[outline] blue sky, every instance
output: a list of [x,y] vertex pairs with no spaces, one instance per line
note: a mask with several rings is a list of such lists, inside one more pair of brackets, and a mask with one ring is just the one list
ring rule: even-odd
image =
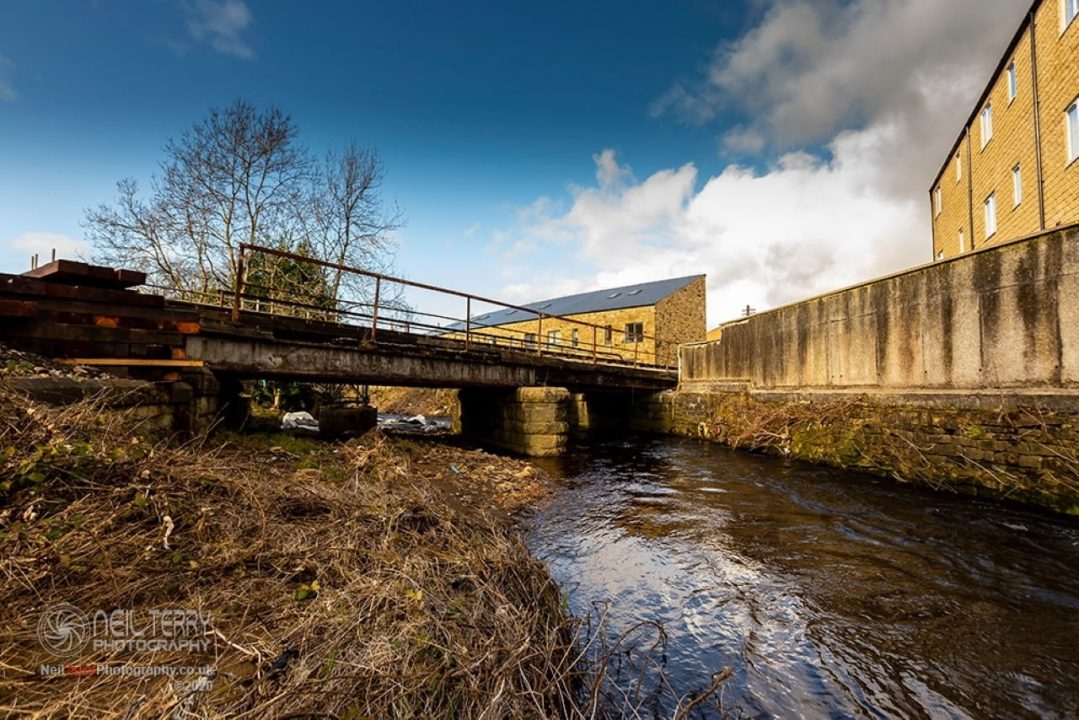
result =
[[548,3],[486,2],[307,3],[230,0],[60,2],[7,0],[0,7],[0,272],[21,271],[31,249],[78,244],[84,208],[111,199],[119,178],[148,179],[161,158],[161,146],[213,107],[241,98],[278,106],[295,118],[305,144],[316,152],[352,140],[378,148],[387,168],[386,197],[402,206],[408,221],[399,236],[398,268],[407,276],[517,301],[694,271],[709,273],[710,321],[731,317],[744,302],[763,308],[929,259],[928,211],[923,200],[929,183],[1027,4],[1024,0],[955,0],[945,5],[927,0],[795,0]]

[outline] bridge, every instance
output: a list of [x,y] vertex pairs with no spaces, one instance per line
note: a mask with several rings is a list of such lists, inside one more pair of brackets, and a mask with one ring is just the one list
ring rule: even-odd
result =
[[[622,352],[600,343],[603,327],[476,295],[254,245],[241,246],[234,287],[211,292],[193,292],[149,285],[143,273],[60,259],[18,275],[0,274],[0,341],[71,364],[96,366],[123,377],[191,387],[193,402],[215,397],[218,408],[235,400],[241,379],[268,379],[307,382],[421,386],[461,389],[458,421],[462,430],[509,448],[535,454],[553,454],[562,448],[571,425],[587,423],[588,397],[594,411],[634,392],[651,393],[676,386],[674,359]],[[327,272],[363,285],[365,300],[332,301],[259,271],[284,265]],[[515,309],[538,324],[555,319],[580,326],[583,340],[571,345],[543,342],[543,334],[497,330],[478,321],[492,309]],[[456,317],[445,309],[457,305],[464,313]]]

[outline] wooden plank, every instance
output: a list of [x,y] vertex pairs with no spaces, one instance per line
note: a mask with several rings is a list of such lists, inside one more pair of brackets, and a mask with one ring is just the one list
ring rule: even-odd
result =
[[0,299],[0,316],[17,317],[34,317],[37,312],[37,307],[36,303],[32,301],[4,300]]
[[137,367],[172,367],[195,368],[204,367],[203,360],[146,359],[136,358],[57,358],[53,362],[66,365],[86,365],[106,367],[116,366]]
[[146,280],[146,273],[94,265],[66,259],[59,259],[23,273],[25,277],[41,279],[51,283],[58,283],[82,285],[115,289],[121,289],[144,284]]
[[8,330],[6,336],[13,338],[29,338],[81,342],[119,342],[135,344],[178,346],[184,344],[184,335],[172,331],[106,327],[84,324],[72,324],[35,322],[37,323],[22,324]]
[[163,296],[128,290],[51,283],[38,279],[12,275],[0,274],[0,294],[22,296],[31,296],[35,298],[43,296],[89,302],[108,303],[126,306],[152,307],[161,308],[166,304]]
[[81,317],[76,322],[92,323],[94,316],[118,317],[121,326],[155,329],[173,329],[178,323],[198,323],[199,319],[198,315],[189,311],[176,311],[160,308],[97,303],[47,298],[40,298],[34,301],[40,310],[39,314],[42,318]]
[[40,296],[45,294],[46,284],[42,281],[15,275],[4,274],[0,274],[0,287],[4,292],[19,295],[23,295]]

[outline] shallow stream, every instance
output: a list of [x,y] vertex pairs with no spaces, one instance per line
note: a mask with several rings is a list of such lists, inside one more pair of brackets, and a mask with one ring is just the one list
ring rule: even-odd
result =
[[[626,437],[579,446],[563,458],[543,463],[564,485],[534,516],[527,541],[565,589],[571,611],[592,618],[594,654],[607,656],[606,702],[641,717],[668,717],[711,683],[712,673],[730,667],[732,674],[708,700],[695,706],[692,717],[772,718],[1079,718],[1079,521],[995,503],[903,486],[890,480],[735,452],[708,443],[676,438]],[[667,638],[661,643],[659,631],[641,621],[660,622]]]

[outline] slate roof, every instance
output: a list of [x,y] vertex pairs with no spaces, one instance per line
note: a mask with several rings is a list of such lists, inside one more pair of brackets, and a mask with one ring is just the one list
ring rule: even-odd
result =
[[[548,315],[565,316],[654,305],[703,275],[687,276],[610,288],[529,303],[522,306],[540,311]],[[471,317],[473,327],[496,326],[536,319],[537,315],[523,310],[503,309]],[[464,323],[458,322],[443,328],[448,332],[464,330]]]

